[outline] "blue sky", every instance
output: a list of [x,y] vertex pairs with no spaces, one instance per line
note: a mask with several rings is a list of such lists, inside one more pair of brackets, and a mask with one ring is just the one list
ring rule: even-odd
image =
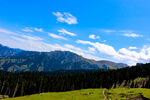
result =
[[15,48],[19,48],[27,50],[38,51],[47,51],[60,50],[71,51],[90,59],[101,60],[105,59],[117,62],[121,62],[126,63],[131,65],[140,62],[145,63],[150,61],[150,12],[149,0],[0,0],[0,43],[7,46]]

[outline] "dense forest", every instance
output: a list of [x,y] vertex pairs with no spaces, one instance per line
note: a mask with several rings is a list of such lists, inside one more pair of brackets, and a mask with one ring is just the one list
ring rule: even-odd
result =
[[[46,72],[10,72],[0,71],[0,94],[4,95],[8,95],[9,97],[13,97],[27,95],[38,93],[47,92],[52,92],[76,90],[80,89],[95,88],[114,88],[119,86],[128,87],[126,88],[139,87],[143,87],[150,88],[150,82],[149,78],[150,74],[150,64],[142,64],[144,65],[140,65],[114,70],[86,70],[66,71]],[[138,81],[139,79],[144,81],[139,81]],[[135,83],[140,82],[140,84]],[[141,77],[141,79],[139,78],[137,77]]]

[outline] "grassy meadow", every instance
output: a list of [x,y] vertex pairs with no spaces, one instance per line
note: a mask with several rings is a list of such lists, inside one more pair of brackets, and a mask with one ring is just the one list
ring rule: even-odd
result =
[[150,89],[136,88],[126,89],[128,88],[115,88],[117,89],[113,89],[109,90],[106,92],[108,100],[110,99],[113,100],[121,100],[121,99],[125,100],[131,98],[138,97],[136,96],[142,95],[146,98],[149,98],[150,100]]
[[[8,98],[3,100],[102,100],[104,99],[103,92],[104,89],[84,89],[82,90],[71,91],[65,92],[54,92],[46,93],[36,94],[28,96],[19,97],[13,98]],[[118,88],[114,89],[106,90],[105,93],[107,95],[107,99],[105,100],[125,100],[131,98],[138,97],[136,96],[143,95],[145,97],[150,99],[150,89],[134,88],[130,89],[122,88]]]
[[103,100],[104,97],[102,93],[103,89],[83,89],[85,90],[80,90],[65,92],[58,92],[46,93],[36,94],[28,96],[20,97],[5,99],[3,100]]

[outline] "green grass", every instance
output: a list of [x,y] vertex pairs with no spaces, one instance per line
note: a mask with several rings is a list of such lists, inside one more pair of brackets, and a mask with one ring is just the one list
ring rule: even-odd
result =
[[108,99],[112,98],[110,99],[113,100],[118,99],[116,100],[125,99],[126,100],[126,98],[133,98],[139,96],[141,94],[145,97],[150,99],[150,89],[136,88],[126,89],[128,88],[119,88],[115,89],[112,89],[107,91],[107,93]]
[[[103,93],[103,89],[83,89],[85,90],[80,90],[64,92],[53,92],[40,94],[36,94],[28,96],[19,97],[13,98],[3,99],[6,100],[103,100],[104,98]],[[126,100],[126,98],[131,98],[139,96],[140,92],[144,97],[149,98],[150,98],[150,89],[134,88],[130,89],[124,88],[119,88],[115,89],[111,89],[106,91],[106,92],[108,99],[106,100]]]
[[103,89],[86,89],[84,90],[71,91],[67,92],[55,92],[49,93],[37,94],[29,96],[20,97],[5,99],[3,100],[103,100],[104,97],[103,97],[102,93]]

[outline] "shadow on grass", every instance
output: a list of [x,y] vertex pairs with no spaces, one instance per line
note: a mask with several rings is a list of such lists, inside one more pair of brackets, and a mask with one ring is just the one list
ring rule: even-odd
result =
[[126,100],[150,100],[150,99],[146,98],[142,95],[139,95],[139,96],[129,99]]

